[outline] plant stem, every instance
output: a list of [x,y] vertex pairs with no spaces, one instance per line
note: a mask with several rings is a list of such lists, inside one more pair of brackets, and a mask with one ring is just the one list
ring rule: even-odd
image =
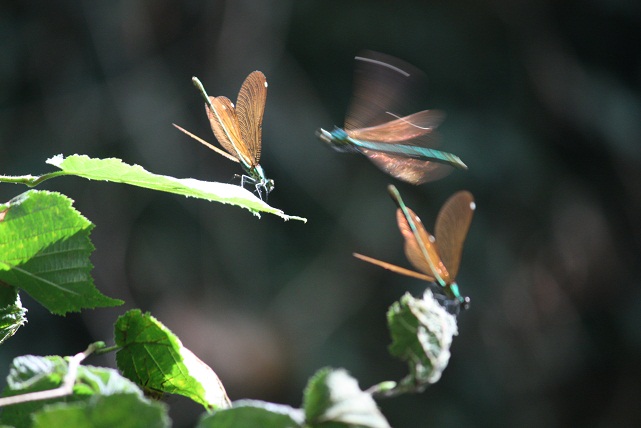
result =
[[19,395],[0,398],[0,407],[28,402],[61,397],[73,394],[73,387],[76,379],[78,368],[84,359],[85,359],[95,351],[104,347],[104,342],[97,342],[90,344],[86,350],[69,358],[67,374],[64,376],[62,384],[57,388],[49,390],[39,391]]
[[30,187],[34,187],[46,180],[60,176],[67,175],[66,171],[57,171],[55,172],[48,173],[38,176],[27,175],[19,176],[4,176],[0,175],[0,182],[4,183],[19,184],[23,184]]

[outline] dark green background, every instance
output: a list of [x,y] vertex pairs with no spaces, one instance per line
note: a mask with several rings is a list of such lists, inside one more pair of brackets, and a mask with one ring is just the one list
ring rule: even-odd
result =
[[[50,316],[26,296],[30,323],[0,349],[0,365],[6,368],[12,356],[24,354],[74,354],[92,340],[111,340],[113,321],[127,308],[149,309],[220,375],[232,399],[255,398],[299,406],[306,379],[321,366],[346,367],[365,388],[378,381],[402,377],[405,369],[386,354],[385,309],[406,290],[419,294],[424,284],[365,264],[351,257],[353,250],[407,267],[386,184],[395,182],[407,202],[431,229],[440,204],[457,189],[469,189],[478,202],[459,273],[460,289],[472,298],[472,309],[460,316],[450,364],[441,381],[422,394],[380,403],[393,427],[526,426],[629,426],[641,424],[641,196],[641,4],[631,0],[554,1],[218,1],[66,1],[3,2],[0,8],[0,175],[50,172],[44,160],[58,153],[122,158],[156,173],[226,182],[241,170],[234,164],[184,136],[171,126],[172,121],[213,142],[201,100],[189,79],[198,75],[210,93],[235,98],[244,77],[257,68],[269,78],[261,164],[277,185],[268,202],[290,214],[308,217],[307,225],[266,215],[255,219],[246,210],[125,186],[64,177],[41,186],[73,197],[76,207],[97,225],[93,236],[96,285],[107,295],[126,300],[125,308],[100,309],[65,318]],[[334,153],[314,137],[315,128],[342,124],[352,85],[353,57],[363,48],[386,52],[420,67],[430,80],[421,108],[443,109],[448,116],[441,128],[444,148],[460,156],[470,169],[419,187],[393,181],[364,158]],[[179,398],[169,397],[176,426],[191,424],[201,409]],[[0,196],[4,201],[27,189],[3,184]],[[111,364],[113,360],[93,359],[90,364]]]

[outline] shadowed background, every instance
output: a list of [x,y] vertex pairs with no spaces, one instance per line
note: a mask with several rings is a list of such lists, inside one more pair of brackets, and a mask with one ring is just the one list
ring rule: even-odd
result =
[[[160,174],[227,182],[241,169],[172,128],[172,121],[214,143],[201,99],[189,80],[198,75],[211,95],[226,95],[234,101],[244,77],[258,68],[270,82],[263,128],[262,166],[277,185],[268,202],[290,214],[308,217],[307,225],[266,215],[259,219],[238,208],[120,185],[63,177],[40,186],[73,197],[76,207],[97,226],[93,233],[95,283],[105,295],[126,300],[125,307],[85,311],[65,318],[50,315],[24,295],[30,322],[0,349],[0,368],[21,354],[74,354],[94,340],[111,341],[114,320],[128,308],[148,309],[219,374],[232,399],[254,398],[299,406],[303,387],[314,370],[327,365],[347,368],[365,388],[379,381],[403,377],[405,369],[387,354],[386,308],[406,290],[419,294],[424,284],[365,264],[351,257],[353,250],[407,267],[386,184],[393,183],[431,231],[438,208],[455,190],[468,189],[476,196],[477,209],[464,250],[458,283],[472,301],[471,309],[459,317],[459,336],[454,340],[450,364],[440,381],[422,394],[380,402],[392,426],[557,426],[629,426],[641,423],[641,281],[641,50],[641,5],[632,1],[322,1],[69,1],[4,2],[0,7],[0,174],[36,174],[52,170],[44,161],[57,153],[119,158]],[[460,156],[470,169],[418,187],[392,180],[363,157],[335,154],[314,137],[315,128],[341,125],[351,95],[353,58],[362,49],[378,50],[412,63],[428,75],[428,89],[420,108],[439,108],[448,114],[440,128],[444,149]],[[168,397],[176,427],[191,425],[202,409],[178,397]],[[0,195],[4,202],[26,189],[3,184]],[[89,364],[113,364],[113,359],[95,359]]]

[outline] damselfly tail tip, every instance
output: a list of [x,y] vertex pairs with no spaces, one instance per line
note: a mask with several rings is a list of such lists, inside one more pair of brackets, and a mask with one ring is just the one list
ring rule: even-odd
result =
[[457,162],[456,166],[460,169],[464,170],[468,170],[468,166],[459,158],[457,156]]
[[205,89],[203,84],[201,82],[197,77],[193,76],[192,78],[192,82],[195,87],[196,87],[206,100],[208,99],[208,96]]
[[186,134],[191,136],[191,133],[180,126],[174,123],[172,123],[173,126],[182,132]]
[[395,186],[390,184],[387,189],[392,199],[399,209],[403,210],[405,212],[406,208],[404,203],[399,192]]
[[400,194],[397,189],[393,184],[389,184],[387,187],[387,189],[389,193],[392,197],[394,199],[400,198]]

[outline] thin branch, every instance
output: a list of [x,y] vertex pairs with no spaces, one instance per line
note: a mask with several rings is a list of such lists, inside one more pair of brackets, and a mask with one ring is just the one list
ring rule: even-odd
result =
[[4,183],[17,184],[22,184],[26,185],[30,187],[34,187],[43,182],[49,179],[54,178],[59,176],[68,175],[65,171],[58,171],[36,176],[29,175],[17,176],[4,176],[0,175],[0,182]]
[[409,376],[399,383],[392,381],[386,381],[372,386],[365,391],[370,394],[375,398],[389,398],[404,394],[413,393],[419,393],[424,391],[429,385],[427,384],[417,384],[412,382],[408,382]]
[[77,375],[78,368],[84,359],[85,359],[95,351],[104,347],[104,342],[97,342],[88,346],[86,350],[69,358],[67,374],[65,376],[61,385],[55,389],[40,391],[13,396],[0,398],[0,407],[34,401],[63,397],[72,394]]
[[101,355],[122,349],[122,347],[121,346],[113,345],[115,346],[108,347],[104,347],[96,350],[95,354],[97,355]]

